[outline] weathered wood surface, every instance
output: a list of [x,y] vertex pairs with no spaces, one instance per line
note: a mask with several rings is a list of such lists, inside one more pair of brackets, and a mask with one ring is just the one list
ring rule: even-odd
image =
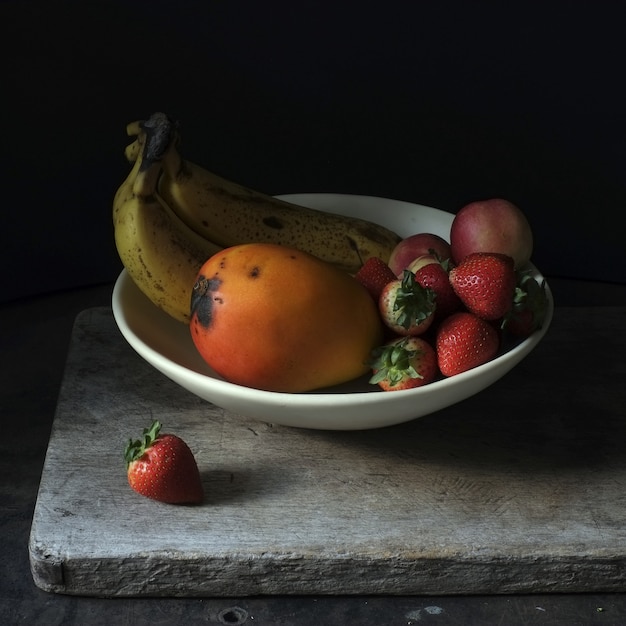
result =
[[[624,308],[557,308],[553,324],[542,344],[518,367],[486,391],[444,411],[392,428],[358,432],[328,432],[293,429],[248,420],[207,404],[170,382],[137,356],[119,334],[109,309],[83,311],[76,322],[33,519],[29,549],[34,582],[45,591],[87,595],[232,596],[267,594],[423,594],[603,591],[626,591],[626,341]],[[208,497],[202,507],[170,507],[138,496],[127,486],[122,456],[123,444],[156,417],[188,441],[199,463]]]

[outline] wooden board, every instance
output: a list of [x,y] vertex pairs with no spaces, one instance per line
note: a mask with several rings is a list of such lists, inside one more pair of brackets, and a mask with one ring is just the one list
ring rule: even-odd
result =
[[[108,308],[87,309],[77,317],[35,508],[29,547],[32,575],[37,586],[51,592],[105,596],[239,596],[265,594],[423,594],[626,591],[626,339],[623,308],[557,309],[552,327],[542,344],[524,362],[488,390],[456,406],[400,426],[361,432],[322,432],[274,426],[224,412],[179,388],[138,357],[120,335]],[[198,460],[208,498],[200,508],[163,505],[134,494],[126,483],[122,452],[126,441],[156,418],[188,441]],[[601,368],[593,362],[603,354]]]

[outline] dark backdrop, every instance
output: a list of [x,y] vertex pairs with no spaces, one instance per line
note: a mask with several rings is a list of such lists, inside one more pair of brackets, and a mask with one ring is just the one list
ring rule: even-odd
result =
[[626,97],[622,89],[626,48],[620,3],[574,2],[513,3],[491,2],[272,2],[268,0],[142,1],[0,0],[3,128],[2,177],[4,222],[0,230],[3,301],[44,292],[112,281],[121,269],[112,238],[111,199],[129,168],[123,157],[126,124],[161,109],[181,121],[185,156],[225,176],[269,193],[338,192],[385,196],[429,205],[453,212],[471,200],[501,196],[516,202],[528,215],[536,237],[535,262],[546,275],[626,283],[623,211],[626,204]]

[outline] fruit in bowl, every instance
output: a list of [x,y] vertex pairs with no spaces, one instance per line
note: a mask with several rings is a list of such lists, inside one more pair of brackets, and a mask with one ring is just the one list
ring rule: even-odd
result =
[[473,252],[498,252],[513,257],[515,268],[523,268],[530,261],[533,249],[533,236],[530,224],[521,209],[511,202],[499,197],[486,200],[472,202],[462,207],[456,214],[451,227],[449,238],[453,261],[458,264],[465,256]]
[[388,264],[394,274],[401,276],[403,271],[417,258],[427,255],[433,255],[443,260],[451,258],[451,248],[449,242],[441,236],[437,234],[424,232],[418,232],[402,239],[394,248],[391,253]]
[[194,344],[207,364],[229,381],[250,387],[272,391],[301,392],[342,383],[364,375],[368,370],[369,355],[383,340],[382,323],[375,304],[366,289],[348,273],[305,252],[286,246],[256,243],[230,247],[208,259],[199,272],[192,294],[190,332]]
[[[165,376],[187,391],[234,414],[282,426],[323,430],[356,430],[386,427],[412,420],[444,409],[488,388],[529,355],[539,344],[549,328],[553,312],[552,294],[539,270],[530,264],[527,273],[538,285],[543,284],[547,302],[540,327],[529,334],[513,338],[512,334],[502,343],[495,358],[466,372],[447,378],[441,377],[427,385],[398,392],[384,392],[370,383],[367,375],[340,385],[304,393],[277,393],[250,388],[226,381],[207,365],[193,344],[188,326],[179,322],[158,307],[139,289],[125,269],[115,283],[112,299],[113,314],[122,335],[133,349],[159,373]],[[386,224],[402,234],[411,235],[417,222],[421,228],[445,234],[450,228],[454,215],[431,207],[377,197],[335,194],[290,194],[284,199],[314,208],[327,208],[373,219],[382,215]]]
[[[448,243],[455,216],[433,208],[395,200],[344,194],[293,194],[272,199],[194,169],[180,169],[180,179],[169,180],[178,170],[164,165],[172,146],[150,147],[149,125],[130,125],[131,134],[145,133],[128,153],[136,164],[114,200],[116,239],[125,268],[113,291],[113,312],[121,332],[134,349],[154,367],[187,390],[225,409],[264,421],[305,428],[348,430],[392,425],[440,410],[488,387],[530,353],[544,335],[550,323],[553,306],[551,293],[540,273],[530,262],[516,269],[513,291],[508,280],[505,305],[486,316],[474,301],[481,297],[459,289],[452,270],[464,262],[441,258],[453,252]],[[445,323],[459,310],[486,322],[497,338],[496,350],[450,375],[445,367],[423,375],[416,359],[426,341],[435,355]],[[373,360],[383,347],[397,341],[400,334],[415,338],[417,328],[421,340],[407,349],[386,352],[384,368],[399,380],[406,380],[398,364],[423,376],[421,384],[379,386],[382,367]],[[429,248],[404,246],[424,257],[410,269],[403,268],[404,285],[388,263],[395,248],[408,240],[426,242]],[[254,230],[222,229],[220,242],[206,239],[206,227],[213,220],[243,223],[253,212],[264,227]],[[274,262],[256,258],[237,267],[234,250],[273,250]],[[441,309],[419,314],[430,319],[426,326],[415,316],[411,290]],[[201,190],[209,179],[218,186],[220,193],[211,192],[210,203]],[[224,315],[219,303],[228,299],[232,315]],[[168,241],[167,255],[159,254],[158,243]],[[298,263],[277,260],[285,254],[297,257]],[[194,196],[206,201],[203,206],[188,205]],[[306,304],[296,304],[303,291],[310,294]],[[384,322],[391,313],[402,329]],[[309,252],[291,244],[295,238],[309,247]],[[444,298],[454,303],[444,315]],[[169,185],[169,205],[161,192]],[[201,181],[190,181],[184,176],[200,176]],[[246,322],[236,317],[247,310]],[[300,363],[292,371],[295,353]],[[447,245],[434,249],[439,239]],[[139,249],[144,263],[136,262]],[[506,258],[506,253],[486,252]],[[198,236],[208,245],[198,245]],[[265,236],[276,241],[258,241]]]

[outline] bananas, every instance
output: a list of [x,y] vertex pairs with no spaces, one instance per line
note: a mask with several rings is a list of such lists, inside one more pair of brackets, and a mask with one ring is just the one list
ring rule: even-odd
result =
[[158,193],[186,224],[200,235],[224,247],[252,242],[288,245],[310,253],[350,273],[356,273],[368,257],[377,256],[387,261],[391,252],[400,239],[398,235],[383,227],[366,220],[344,216],[294,205],[227,180],[182,157],[179,152],[180,136],[170,120],[173,131],[171,143],[163,155],[163,170],[158,185]]
[[[158,158],[152,158],[149,153],[154,149],[154,143],[141,132],[130,153],[135,160],[130,172],[115,194],[113,205],[114,238],[117,250],[124,267],[139,289],[157,306],[174,318],[184,323],[189,323],[191,292],[198,272],[203,263],[222,248],[198,235],[184,224],[155,193],[161,170],[161,164]],[[129,125],[129,133],[138,129]]]
[[127,135],[137,137],[125,150],[126,159],[133,164],[130,173],[115,194],[113,209],[115,241],[120,258],[128,273],[141,290],[154,304],[179,321],[188,323],[192,290],[198,271],[205,261],[223,248],[245,243],[274,243],[294,247],[310,253],[352,274],[356,273],[368,258],[375,256],[387,261],[393,249],[401,239],[396,233],[369,221],[311,209],[285,202],[227,180],[183,158],[179,152],[180,137],[176,124],[164,113],[155,113],[147,120],[127,124]]

